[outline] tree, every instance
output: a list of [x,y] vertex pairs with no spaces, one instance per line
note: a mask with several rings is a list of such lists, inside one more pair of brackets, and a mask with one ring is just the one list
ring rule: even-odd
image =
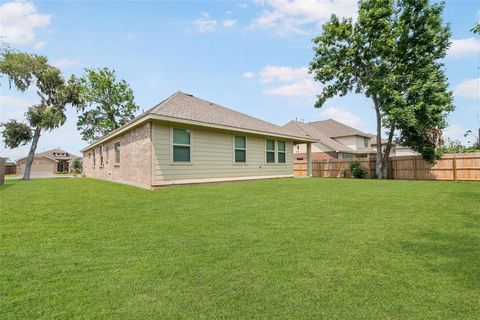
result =
[[34,85],[41,102],[29,107],[26,113],[26,123],[10,120],[0,125],[3,129],[2,134],[6,147],[13,148],[32,142],[27,159],[23,179],[30,180],[30,173],[35,151],[42,132],[46,130],[52,130],[63,125],[66,121],[65,110],[67,105],[78,106],[82,105],[79,94],[79,86],[73,75],[67,82],[63,77],[59,69],[49,65],[46,57],[39,55],[21,52],[6,48],[0,52],[0,73],[7,77],[11,88],[12,84],[17,90],[24,92],[29,88]]
[[471,30],[472,33],[480,34],[480,23],[476,23],[476,24]]
[[72,168],[74,172],[74,173],[78,174],[82,172],[83,166],[82,160],[78,158],[72,162]]
[[91,143],[125,124],[134,118],[136,112],[139,108],[134,102],[134,97],[133,92],[129,86],[124,80],[116,81],[115,72],[104,68],[96,70],[90,69],[85,69],[87,74],[80,80],[82,87],[81,93],[82,97],[87,103],[90,108],[89,110],[81,109],[82,113],[79,117],[77,123],[77,128],[80,130],[83,140]]
[[[450,31],[448,26],[443,26],[441,16],[443,4],[430,5],[428,0],[360,0],[359,5],[358,20],[339,18],[333,15],[329,21],[323,25],[323,34],[314,39],[314,57],[309,68],[316,80],[325,85],[314,107],[322,107],[328,99],[338,96],[343,96],[352,91],[363,94],[372,100],[376,118],[377,151],[376,156],[376,177],[386,179],[388,160],[395,132],[399,132],[402,143],[421,153],[428,161],[434,161],[438,154],[430,152],[441,142],[441,131],[446,125],[445,120],[446,114],[453,109],[451,92],[447,90],[446,78],[440,61],[445,55],[449,45]],[[388,143],[382,155],[382,127],[387,129]]]
[[466,147],[462,145],[462,143],[458,140],[447,139],[446,143],[442,146],[440,147],[443,154],[444,153],[464,153],[466,149]]

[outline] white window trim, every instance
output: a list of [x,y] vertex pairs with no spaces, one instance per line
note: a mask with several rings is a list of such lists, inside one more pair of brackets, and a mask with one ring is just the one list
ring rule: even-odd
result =
[[[113,143],[114,159],[114,167],[119,167],[121,163],[121,153],[122,155],[121,149],[122,145],[121,141],[116,141]],[[120,148],[119,151],[120,153],[119,162],[116,161],[116,150],[115,146],[117,143],[120,144]]]
[[[287,141],[283,140],[279,140],[281,141],[276,141],[277,145],[277,155],[276,160],[279,165],[285,165],[287,162]],[[284,151],[280,151],[278,146],[278,142],[283,142],[284,144],[285,149]],[[278,155],[279,154],[282,153],[285,155],[285,161],[283,162],[279,162],[279,158]]]
[[[180,126],[170,126],[169,133],[170,131],[170,138],[169,136],[170,144],[169,148],[170,152],[170,165],[179,166],[189,166],[193,165],[193,131],[190,127]],[[173,129],[185,129],[189,130],[190,134],[190,145],[183,145],[183,146],[189,146],[190,148],[190,161],[186,162],[186,161],[179,162],[173,160],[173,146],[174,148],[173,137]],[[183,144],[175,144],[175,145],[182,146],[182,145]]]
[[99,148],[99,168],[103,168],[105,164],[104,149],[104,145],[100,145]]
[[[232,161],[233,165],[242,166],[244,166],[248,164],[248,150],[247,152],[248,144],[248,137],[243,135],[233,134],[232,137]],[[235,153],[236,149],[241,150],[245,150],[245,162],[236,162],[235,159]],[[235,147],[235,137],[245,137],[245,149]]]
[[[277,153],[276,155],[277,149],[277,144],[275,139],[270,138],[266,138],[264,141],[264,161],[265,165],[276,165],[277,163]],[[270,152],[274,151],[274,158],[275,156],[274,162],[268,162],[267,159],[267,151]],[[267,141],[270,140],[274,142],[274,146],[275,150],[267,150]]]

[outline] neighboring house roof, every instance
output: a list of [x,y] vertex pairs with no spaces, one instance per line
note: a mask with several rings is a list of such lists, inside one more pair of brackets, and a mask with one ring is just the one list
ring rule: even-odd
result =
[[284,125],[282,128],[288,129],[292,131],[301,132],[317,140],[323,144],[337,152],[360,154],[368,154],[373,153],[377,150],[371,148],[360,147],[355,150],[334,139],[337,137],[352,136],[356,135],[370,138],[371,134],[365,133],[336,121],[331,119],[328,120],[325,120],[307,123],[295,121],[291,121]]
[[[56,148],[56,149],[49,150],[41,153],[35,153],[34,157],[44,157],[54,161],[65,160],[69,161],[74,160],[81,157],[72,154],[68,152],[61,149]],[[23,157],[17,160],[18,161],[23,160],[27,158],[28,157]]]
[[84,151],[99,144],[106,139],[111,138],[119,134],[133,126],[147,120],[152,119],[162,120],[215,128],[226,129],[265,135],[288,138],[302,142],[314,142],[314,140],[304,134],[299,134],[292,132],[272,123],[262,120],[191,95],[179,91],[147,111],[122,127],[103,137],[81,151]]
[[[372,135],[370,142],[372,146],[377,144],[376,140],[377,136],[376,135]],[[386,139],[381,139],[381,144],[383,145],[388,143],[388,140]],[[394,141],[393,144],[394,145],[395,145]]]
[[324,120],[311,122],[307,124],[316,128],[329,137],[333,138],[338,137],[350,136],[355,135],[367,137],[371,137],[372,135],[368,133],[363,132],[354,128],[339,122],[332,119],[327,119],[329,120]]
[[320,131],[315,127],[305,123],[296,121],[291,121],[281,127],[298,133],[296,134],[304,134],[308,136],[317,140],[328,147],[332,148],[335,152],[343,152],[354,153],[354,150],[335,140],[329,137]]

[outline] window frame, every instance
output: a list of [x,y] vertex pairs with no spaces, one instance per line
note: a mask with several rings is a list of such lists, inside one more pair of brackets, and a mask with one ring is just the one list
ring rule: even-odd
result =
[[[171,126],[170,129],[170,164],[173,165],[192,165],[193,163],[193,131],[191,128],[187,127],[175,126]],[[190,157],[189,161],[175,161],[174,158],[174,146],[189,147],[190,151]],[[175,129],[183,129],[188,130],[189,134],[190,145],[174,143],[174,133]]]
[[[287,163],[286,158],[287,142],[284,140],[280,140],[282,141],[277,141],[277,163],[281,164],[285,164]],[[280,150],[279,143],[282,142],[284,146],[284,150],[282,151]],[[283,154],[284,159],[282,160],[284,161],[280,161],[280,154]]]
[[[238,135],[234,134],[233,137],[233,164],[238,165],[246,165],[247,163],[247,146],[248,140],[247,136]],[[241,161],[236,162],[236,152],[237,150],[241,150],[245,152],[245,161],[241,162]],[[245,148],[237,148],[236,145],[236,138],[239,137],[246,139],[245,140]]]
[[[272,164],[276,164],[276,149],[277,151],[276,144],[276,140],[267,138],[266,140],[265,138],[265,164],[271,165]],[[268,153],[273,153],[273,154],[274,157],[273,162],[269,162],[268,159]],[[273,141],[273,148],[275,149],[268,149],[268,141]]]
[[99,161],[100,159],[99,167],[102,168],[104,167],[104,163],[103,148],[104,148],[103,145],[100,145],[99,148]]
[[370,146],[370,138],[366,137],[364,137],[364,147],[367,148]]
[[[114,143],[114,153],[115,157],[114,158],[114,164],[115,166],[119,166],[121,162],[121,143],[122,142],[118,141]],[[118,151],[117,148],[117,144],[118,146]],[[117,156],[118,154],[118,158]]]

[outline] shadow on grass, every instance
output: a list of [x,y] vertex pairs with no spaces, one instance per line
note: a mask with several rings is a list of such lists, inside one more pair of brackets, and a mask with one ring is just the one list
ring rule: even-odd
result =
[[400,248],[405,251],[418,257],[418,261],[422,261],[424,267],[433,273],[439,273],[446,274],[458,280],[464,287],[471,288],[478,288],[480,285],[480,235],[474,235],[449,232],[442,232],[434,230],[432,231],[418,233],[415,241],[403,241],[399,243]]

